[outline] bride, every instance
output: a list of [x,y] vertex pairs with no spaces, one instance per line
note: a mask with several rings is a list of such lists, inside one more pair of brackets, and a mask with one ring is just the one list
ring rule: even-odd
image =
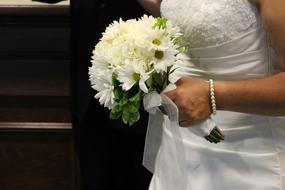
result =
[[[172,133],[167,126],[169,122],[166,116],[164,120],[162,134],[162,141],[156,159],[153,177],[149,189],[154,190],[272,190],[285,190],[285,58],[285,2],[280,0],[144,0],[137,0],[141,5],[153,15],[166,17],[182,29],[185,40],[191,44],[189,55],[191,59],[190,66],[201,70],[194,76],[189,72],[187,77],[181,77],[176,83],[176,89],[164,93],[177,105],[179,112],[179,126],[180,137]],[[205,120],[211,116],[225,135],[225,140],[217,144],[210,143],[191,131],[191,126]],[[180,159],[181,155],[177,155],[177,149],[174,145],[177,137],[184,147],[184,159]],[[178,71],[177,76],[183,76],[187,75],[187,67],[180,75]],[[209,79],[213,81],[209,86]],[[215,93],[210,94],[209,89]]]

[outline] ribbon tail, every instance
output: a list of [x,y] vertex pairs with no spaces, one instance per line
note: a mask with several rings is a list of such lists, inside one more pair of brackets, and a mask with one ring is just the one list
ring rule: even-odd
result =
[[177,165],[179,169],[178,174],[177,172],[179,183],[176,185],[181,187],[178,189],[187,189],[187,187],[191,186],[191,184],[186,174],[187,173],[186,168],[186,155],[185,146],[182,139],[183,139],[179,129],[180,128],[178,122],[178,109],[174,102],[169,99],[166,95],[162,94],[161,93],[162,101],[162,105],[163,107],[166,111],[168,115],[170,122],[170,126],[165,125],[170,131],[173,136],[174,140]]
[[162,113],[161,112],[157,112],[154,114],[149,114],[149,118],[148,123],[146,136],[145,141],[144,153],[143,158],[143,166],[151,172],[154,173],[155,171],[155,164],[158,152],[161,145],[162,137],[162,128],[164,117]]

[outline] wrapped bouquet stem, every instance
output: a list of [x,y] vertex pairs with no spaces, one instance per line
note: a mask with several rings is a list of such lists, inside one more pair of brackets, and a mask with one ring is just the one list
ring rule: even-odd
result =
[[[160,94],[170,83],[169,76],[177,69],[180,62],[186,62],[190,59],[182,53],[190,47],[187,44],[183,43],[182,36],[179,29],[173,25],[165,18],[156,18],[145,15],[138,19],[130,19],[126,21],[121,20],[115,21],[107,27],[102,37],[95,47],[92,58],[92,65],[89,69],[89,73],[91,85],[97,92],[95,96],[101,104],[110,109],[110,118],[114,119],[118,119],[122,118],[125,124],[132,125],[140,119],[139,109],[145,96],[153,92]],[[205,138],[211,142],[216,142],[210,137]],[[163,102],[155,102],[157,103],[163,106]]]

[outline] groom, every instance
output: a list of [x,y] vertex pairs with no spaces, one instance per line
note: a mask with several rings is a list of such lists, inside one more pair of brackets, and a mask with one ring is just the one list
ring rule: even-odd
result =
[[90,63],[92,52],[102,33],[105,29],[113,20],[135,18],[139,17],[146,12],[137,4],[135,0],[71,0],[71,17],[72,21],[71,28],[71,45],[72,49],[71,58],[71,88],[72,110],[72,119],[74,132],[75,146],[79,161],[82,186],[82,190],[147,190],[151,175],[142,165],[142,159],[147,120],[147,114],[143,111],[141,121],[133,126],[126,126],[119,120],[109,120],[109,111],[98,104],[98,100],[93,98],[95,93],[91,88],[88,78],[88,69]]

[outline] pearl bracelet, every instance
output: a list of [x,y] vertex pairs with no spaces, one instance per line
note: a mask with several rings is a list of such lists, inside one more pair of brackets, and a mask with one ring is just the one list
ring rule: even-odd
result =
[[214,83],[213,79],[209,79],[209,86],[210,96],[211,104],[212,114],[216,114],[216,110],[217,112],[216,108],[215,93],[214,87]]

